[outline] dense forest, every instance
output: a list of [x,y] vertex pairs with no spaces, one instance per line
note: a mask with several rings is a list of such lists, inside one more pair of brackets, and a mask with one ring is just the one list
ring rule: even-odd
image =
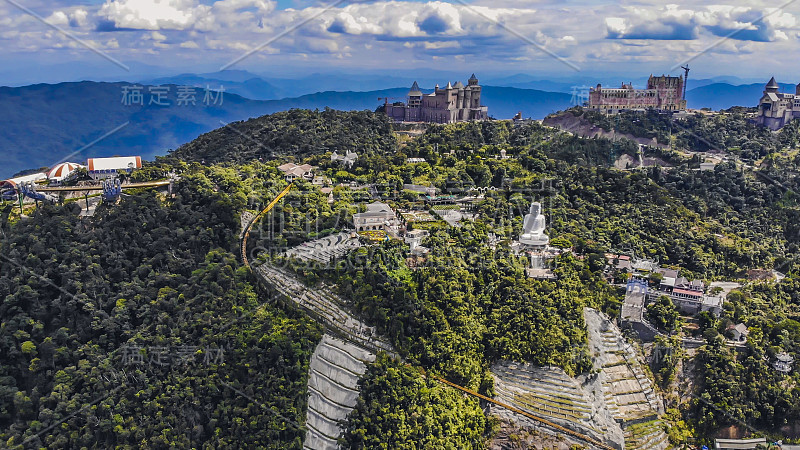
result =
[[397,363],[383,355],[373,364],[360,383],[361,395],[355,408],[348,418],[342,441],[346,448],[357,449],[387,448],[396,449],[477,449],[484,448],[485,435],[490,434],[492,425],[483,412],[477,400],[445,387],[430,378],[426,378],[411,368]]
[[[303,443],[309,359],[323,329],[300,312],[270,297],[236,258],[240,211],[259,211],[287,185],[277,166],[289,160],[312,164],[329,182],[331,197],[302,179],[252,232],[251,257],[289,266],[308,284],[326,282],[348,301],[351,310],[390,339],[408,366],[380,354],[361,381],[362,395],[344,427],[341,443],[349,448],[402,447],[413,441],[426,448],[481,448],[492,435],[493,425],[476,402],[419,374],[418,368],[492,396],[491,364],[507,359],[561,367],[572,376],[592,369],[582,310],[588,305],[616,318],[624,292],[608,283],[604,253],[614,251],[654,259],[690,278],[746,281],[749,269],[774,269],[787,275],[784,281],[749,283],[730,294],[721,317],[679,318],[671,304],[657,302],[646,312],[653,322],[676,335],[660,344],[677,346],[687,320],[697,323],[706,342],[692,358],[681,352],[653,372],[671,404],[670,424],[702,439],[741,422],[773,435],[800,419],[799,374],[779,375],[768,365],[778,352],[787,352],[800,361],[800,310],[798,180],[797,124],[775,134],[751,126],[741,110],[674,121],[654,113],[626,114],[612,120],[585,112],[597,125],[700,150],[700,141],[729,153],[730,159],[707,171],[696,170],[697,158],[672,155],[671,166],[619,171],[613,164],[622,154],[637,155],[638,145],[625,139],[582,138],[534,123],[488,122],[430,126],[421,137],[398,141],[384,117],[372,113],[294,110],[227,126],[205,135],[133,174],[133,180],[156,179],[173,170],[181,175],[173,198],[151,191],[132,192],[115,205],[101,205],[92,219],[78,218],[75,204],[41,206],[30,218],[14,218],[4,231],[0,277],[0,442],[9,447],[193,447],[216,441],[221,446],[300,448]],[[393,239],[371,244],[328,266],[282,259],[285,249],[352,226],[352,215],[377,196],[397,208],[432,210],[403,184],[428,185],[447,195],[483,194],[472,206],[477,219],[453,228],[441,220],[427,224],[429,253],[422,261],[410,257],[407,245]],[[532,280],[523,274],[528,261],[513,254],[507,246],[522,230],[522,218],[533,199],[544,204],[551,243],[566,250],[553,264],[558,280]],[[732,325],[740,322],[751,329],[746,344],[736,349],[724,344]],[[676,401],[671,382],[687,375],[695,378],[689,401]],[[331,151],[360,153],[352,168],[330,161]],[[406,164],[407,157],[425,157],[426,163]]]
[[294,109],[240,122],[234,122],[205,134],[175,150],[169,156],[185,161],[195,161],[209,163],[225,161],[246,162],[257,159],[266,160],[281,156],[291,156],[302,158],[334,151],[341,153],[355,149],[360,152],[389,152],[396,146],[390,123],[385,116],[362,111],[358,112],[343,112],[330,109],[315,111]]
[[654,139],[660,144],[674,148],[699,152],[714,152],[739,157],[747,161],[754,161],[786,148],[795,148],[800,138],[798,131],[799,122],[795,121],[776,133],[751,123],[752,111],[746,108],[736,107],[716,113],[706,112],[697,112],[675,120],[668,115],[661,114],[653,110],[645,112],[625,111],[615,116],[608,116],[600,112],[574,107],[569,112],[606,131],[614,130],[620,134],[649,139]]
[[0,336],[0,438],[8,448],[66,448],[132,446],[189,448],[212,440],[223,446],[300,447],[302,443],[308,358],[321,334],[318,326],[303,316],[276,308],[260,296],[234,254],[237,204],[228,195],[217,192],[203,172],[185,173],[173,200],[148,191],[122,198],[120,205],[102,206],[90,222],[76,217],[76,205],[40,208],[32,218],[15,223],[2,245],[3,269],[0,278],[0,316],[3,320]]
[[431,253],[424,265],[411,270],[406,263],[405,250],[400,244],[387,243],[371,252],[361,248],[353,257],[361,259],[357,265],[344,262],[331,271],[322,271],[321,275],[336,280],[344,297],[353,299],[352,307],[390,337],[402,354],[413,362],[454,382],[491,394],[492,382],[487,371],[492,362],[505,359],[535,362],[540,365],[557,365],[574,374],[591,370],[586,348],[586,333],[582,315],[584,306],[614,308],[619,301],[599,280],[587,264],[569,256],[560,260],[557,272],[560,277],[559,283],[531,281],[523,274],[524,264],[507,251],[494,251],[486,246],[486,230],[465,226],[458,229],[435,230],[429,241]]

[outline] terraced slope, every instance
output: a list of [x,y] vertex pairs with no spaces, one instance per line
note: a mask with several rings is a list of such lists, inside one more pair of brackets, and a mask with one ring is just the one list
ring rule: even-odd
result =
[[309,400],[306,421],[307,431],[303,447],[312,450],[334,450],[338,448],[337,439],[342,431],[339,424],[355,406],[359,394],[357,382],[365,372],[367,364],[375,360],[377,351],[384,351],[396,357],[393,347],[378,335],[373,327],[369,327],[350,315],[343,307],[344,302],[327,287],[310,288],[295,278],[293,274],[283,269],[264,264],[255,268],[255,272],[272,288],[295,303],[325,325],[327,331],[315,350],[310,362],[308,389]]
[[320,263],[326,264],[337,258],[344,256],[351,251],[360,247],[361,245],[357,237],[351,233],[345,232],[340,233],[305,243],[286,251],[286,256],[293,257],[302,261],[316,261]]
[[496,399],[537,416],[544,418],[572,430],[591,436],[600,441],[607,441],[608,428],[617,425],[609,422],[602,417],[602,412],[591,402],[583,388],[560,368],[550,367],[537,367],[530,364],[523,364],[512,362],[501,362],[494,365],[491,369],[495,382]]
[[663,412],[663,402],[654,389],[651,381],[644,371],[634,348],[626,342],[619,329],[603,314],[590,308],[586,308],[584,313],[589,333],[589,339],[595,359],[595,368],[601,369],[599,377],[607,407],[617,421],[621,424],[625,434],[625,450],[664,450],[669,448],[668,438],[662,427],[659,417]]
[[663,403],[643,369],[635,350],[625,340],[618,328],[601,313],[587,307],[584,313],[589,333],[589,340],[597,373],[583,375],[575,379],[570,377],[559,368],[551,367],[538,367],[528,364],[505,362],[495,364],[492,368],[497,400],[576,432],[584,434],[615,448],[630,450],[665,450],[669,448],[668,438],[659,417],[663,412]]
[[330,333],[361,347],[375,352],[384,351],[391,355],[396,357],[396,353],[390,343],[378,335],[374,327],[368,326],[348,313],[343,306],[345,302],[325,286],[316,288],[307,287],[293,276],[289,271],[265,263],[255,268],[256,273],[278,292],[294,302],[303,309],[319,320],[329,329]]
[[663,423],[659,420],[653,420],[651,421],[628,425],[625,430],[625,450],[652,450],[650,449],[664,450],[670,448],[667,435],[663,430]]
[[306,423],[308,429],[303,448],[317,450],[334,450],[338,448],[336,441],[341,432],[339,424],[355,406],[359,395],[357,380],[365,373],[367,364],[375,360],[376,355],[325,333],[311,358],[308,385],[309,399]]

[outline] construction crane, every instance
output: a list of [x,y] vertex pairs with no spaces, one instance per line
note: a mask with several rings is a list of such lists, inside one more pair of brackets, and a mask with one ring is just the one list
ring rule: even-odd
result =
[[243,263],[250,269],[250,264],[247,255],[247,243],[252,226],[262,217],[266,214],[286,195],[287,195],[293,186],[293,181],[277,195],[254,219],[246,226],[241,245],[241,252]]
[[387,105],[388,105],[388,100],[392,99],[393,100],[397,99],[401,99],[401,97],[378,97],[378,100],[384,100],[384,104]]
[[683,100],[686,100],[686,87],[688,82],[688,78],[690,69],[688,63],[684,66],[680,66],[685,72],[685,74],[683,84]]

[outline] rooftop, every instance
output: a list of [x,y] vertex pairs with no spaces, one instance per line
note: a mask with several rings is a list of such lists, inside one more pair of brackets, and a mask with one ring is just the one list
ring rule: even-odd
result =
[[287,175],[302,176],[305,174],[310,172],[314,167],[308,164],[299,165],[292,163],[288,163],[278,166],[278,169]]
[[89,171],[109,170],[132,169],[137,169],[142,167],[142,161],[140,156],[132,156],[128,157],[88,158],[87,165]]
[[749,330],[747,328],[743,323],[740,323],[732,327],[734,330],[740,334],[744,335],[748,335],[749,334]]
[[731,450],[746,449],[755,449],[758,444],[766,445],[766,438],[757,438],[753,439],[715,439],[715,449],[727,449]]
[[389,205],[379,202],[374,202],[367,205],[367,211],[362,213],[358,213],[354,214],[353,218],[383,217],[390,217],[394,216],[394,212]]

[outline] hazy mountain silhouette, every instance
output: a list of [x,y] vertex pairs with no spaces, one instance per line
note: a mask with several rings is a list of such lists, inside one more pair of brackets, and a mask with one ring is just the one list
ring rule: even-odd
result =
[[[327,107],[344,110],[375,110],[381,103],[377,97],[406,98],[408,87],[362,92],[322,92],[277,100],[252,100],[228,91],[224,93],[218,103],[204,102],[205,88],[195,88],[194,105],[184,103],[178,106],[178,85],[168,85],[168,93],[160,103],[170,103],[163,107],[149,91],[151,87],[142,84],[143,104],[125,105],[122,100],[124,91],[132,83],[108,83],[84,81],[75,83],[41,84],[13,88],[0,86],[0,110],[5,112],[4,131],[0,136],[0,146],[4,151],[4,163],[0,168],[0,179],[8,177],[21,170],[53,165],[66,159],[83,163],[87,158],[120,155],[137,155],[151,159],[194,139],[201,134],[233,122],[293,108],[323,109]],[[484,104],[489,106],[490,115],[499,119],[511,118],[520,110],[525,117],[542,118],[549,113],[569,107],[571,96],[567,94],[503,87],[484,86]],[[118,127],[119,130],[91,145],[95,141]]]
[[[761,98],[766,82],[760,83],[740,85],[733,85],[726,83],[715,83],[692,89],[687,92],[687,99],[688,107],[693,109],[710,108],[713,110],[725,109],[735,106],[756,106]],[[781,92],[795,93],[795,85],[789,84],[781,83]]]

